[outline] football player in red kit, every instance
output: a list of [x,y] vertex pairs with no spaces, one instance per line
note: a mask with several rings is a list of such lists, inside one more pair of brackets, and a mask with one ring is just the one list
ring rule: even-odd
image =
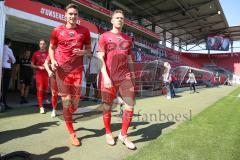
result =
[[35,70],[35,74],[37,93],[37,97],[39,105],[40,111],[41,114],[45,113],[45,111],[43,107],[43,99],[47,96],[48,86],[49,85],[48,78],[48,74],[45,69],[43,65],[48,55],[48,51],[46,49],[46,41],[42,39],[42,40],[39,41],[39,44],[40,50],[36,51],[33,55],[31,64],[32,66]]
[[63,110],[63,114],[67,128],[70,134],[70,139],[72,144],[76,146],[80,146],[80,142],[76,136],[73,126],[72,118],[72,114],[77,110],[80,99],[81,91],[82,80],[83,66],[83,55],[91,55],[91,42],[90,33],[87,28],[77,24],[78,10],[76,4],[70,4],[66,7],[65,12],[66,20],[67,20],[66,24],[55,28],[51,34],[49,50],[49,54],[51,61],[52,69],[57,71],[55,71],[59,94],[62,98]]
[[57,100],[58,92],[56,78],[54,71],[52,70],[50,64],[50,60],[49,55],[45,61],[44,66],[48,74],[50,81],[51,89],[52,97],[51,99],[52,105],[53,111],[52,109],[51,117],[56,117],[56,112]]
[[132,51],[132,42],[131,37],[126,35],[121,32],[124,22],[124,16],[122,10],[115,10],[112,15],[111,22],[113,26],[111,31],[106,32],[102,34],[99,40],[98,49],[98,56],[101,61],[102,65],[101,72],[102,76],[101,83],[102,98],[103,104],[103,120],[105,128],[106,134],[106,140],[107,144],[111,145],[115,144],[114,138],[111,132],[110,124],[111,122],[111,109],[112,105],[117,93],[119,92],[122,98],[125,103],[125,109],[123,113],[122,122],[122,128],[118,138],[121,141],[130,149],[135,149],[135,145],[128,139],[127,135],[127,131],[129,127],[132,120],[134,106],[135,104],[134,83],[133,78],[135,78],[133,69],[131,53]]

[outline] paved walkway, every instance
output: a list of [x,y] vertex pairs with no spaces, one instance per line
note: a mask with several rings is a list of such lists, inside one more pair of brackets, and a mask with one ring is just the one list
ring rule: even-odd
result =
[[[84,107],[79,110],[79,114],[76,115],[75,126],[78,136],[81,140],[83,146],[77,147],[69,145],[68,133],[62,120],[61,116],[54,118],[50,118],[51,111],[43,115],[39,114],[37,106],[19,107],[14,109],[0,114],[0,153],[9,153],[15,151],[22,150],[30,152],[34,160],[45,160],[49,159],[68,160],[119,160],[124,158],[131,154],[135,153],[139,150],[132,151],[127,149],[125,146],[118,142],[116,146],[112,147],[105,144],[105,140],[100,107],[92,104],[90,107]],[[207,107],[228,94],[237,87],[232,87],[224,86],[224,87],[205,89],[200,89],[200,93],[192,94],[188,92],[179,93],[177,98],[169,100],[162,96],[138,99],[135,111],[135,116],[132,125],[129,130],[130,139],[134,141],[139,149],[140,148],[153,140],[177,127],[181,123],[189,120]],[[118,136],[121,125],[121,119],[119,116],[119,106],[113,110],[112,127],[113,135]]]

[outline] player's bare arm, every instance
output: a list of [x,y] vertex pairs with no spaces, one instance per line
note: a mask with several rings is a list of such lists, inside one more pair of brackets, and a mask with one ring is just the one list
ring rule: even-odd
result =
[[54,74],[50,68],[49,69],[50,61],[51,60],[45,60],[44,64],[43,65],[45,69],[48,73],[49,78],[50,77],[54,75]]
[[91,51],[91,44],[87,45],[85,45],[85,49],[81,50],[82,49],[77,48],[73,50],[73,53],[79,56],[87,55],[88,56],[92,56]]
[[105,53],[103,52],[98,52],[98,58],[99,58],[102,65],[101,68],[101,74],[102,72],[104,86],[107,88],[111,88],[112,87],[112,83],[111,79],[110,79],[106,69],[106,65],[104,61],[104,59]]
[[58,63],[57,62],[55,59],[54,55],[56,47],[54,44],[53,46],[50,42],[49,49],[49,55],[51,62],[51,68],[54,70],[56,70],[56,67],[58,67]]
[[135,78],[134,66],[133,62],[132,57],[131,55],[128,55],[128,61],[130,73],[131,73],[131,77],[133,81],[134,84],[135,82],[135,80],[136,76]]
[[44,66],[40,66],[36,65],[35,64],[31,62],[31,67],[35,69],[45,70],[43,69],[45,69]]

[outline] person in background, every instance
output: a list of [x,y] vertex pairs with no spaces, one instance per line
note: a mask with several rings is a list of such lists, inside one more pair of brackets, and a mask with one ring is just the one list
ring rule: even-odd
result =
[[191,69],[189,69],[188,78],[186,82],[187,83],[191,84],[190,85],[190,91],[194,90],[193,91],[193,92],[190,93],[196,93],[195,85],[197,82],[195,78],[195,76]]
[[220,76],[218,72],[216,72],[215,77],[216,86],[219,87],[220,83]]
[[138,63],[142,61],[142,57],[141,48],[138,48],[137,52],[136,53],[136,59],[135,57],[136,61],[137,63],[138,61]]
[[12,49],[10,48],[12,43],[12,41],[10,39],[6,38],[4,42],[3,54],[2,73],[2,77],[1,98],[1,103],[3,103],[4,108],[7,109],[11,109],[11,108],[7,103],[7,93],[9,86],[9,84],[11,76],[11,72],[12,64],[13,64],[17,61],[16,60],[13,53]]
[[172,72],[171,77],[170,87],[171,89],[171,96],[172,98],[176,96],[175,88],[176,86],[177,78],[175,74],[173,73]]
[[170,75],[171,66],[168,62],[164,62],[164,63],[163,67],[164,65],[163,77],[163,81],[164,85],[167,89],[167,99],[171,99],[172,98],[171,93],[171,89],[170,85],[171,79],[171,73]]
[[48,51],[46,49],[46,41],[42,39],[39,42],[39,47],[40,49],[33,54],[32,59],[32,64],[31,62],[32,68],[34,68],[36,72],[35,73],[36,84],[37,90],[37,96],[40,112],[42,114],[46,113],[45,112],[45,110],[43,106],[43,99],[47,97],[47,93],[49,84],[48,74],[43,65],[48,55]]
[[28,50],[26,50],[24,54],[23,58],[19,59],[18,66],[18,67],[20,71],[20,85],[21,83],[20,89],[20,93],[21,97],[20,104],[27,103],[28,103],[27,96],[28,98],[29,88],[31,83],[33,71],[32,72],[31,61],[31,52]]
[[97,80],[98,74],[100,71],[100,67],[101,63],[100,65],[98,58],[95,56],[91,57],[89,57],[88,60],[88,67],[86,73],[86,91],[85,98],[86,96],[85,100],[89,100],[91,85],[92,85],[94,93],[93,97],[94,99],[92,100],[97,101],[98,101],[98,93]]
[[226,79],[224,83],[224,85],[226,85],[231,86],[232,84],[230,79],[230,75],[228,74]]

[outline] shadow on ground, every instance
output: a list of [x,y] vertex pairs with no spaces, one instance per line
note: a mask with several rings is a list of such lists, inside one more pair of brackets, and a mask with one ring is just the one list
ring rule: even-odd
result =
[[62,154],[68,151],[69,151],[69,147],[63,146],[65,147],[57,147],[53,149],[52,149],[46,153],[38,155],[29,153],[30,152],[22,151],[17,151],[9,153],[6,154],[1,157],[0,155],[0,158],[2,160],[63,160],[65,159],[58,157],[52,158],[50,158],[59,154]]
[[11,140],[13,140],[19,138],[30,136],[36,134],[40,134],[45,131],[49,129],[47,128],[54,126],[59,126],[58,121],[54,121],[52,122],[48,122],[40,123],[24,128],[11,130],[0,132],[0,144],[2,144]]
[[144,128],[142,128],[140,129],[130,133],[129,136],[139,136],[139,134],[141,138],[137,140],[136,140],[132,142],[137,143],[149,141],[153,140],[160,136],[162,134],[162,130],[169,127],[174,124],[176,123],[174,122],[164,122],[166,123],[161,123],[153,124]]
[[69,147],[63,146],[65,147],[58,147],[51,150],[46,153],[38,155],[32,154],[30,155],[32,156],[30,156],[32,160],[65,160],[62,158],[58,157],[50,158],[59,154],[62,154],[68,151],[69,151]]
[[[169,122],[163,123],[153,124],[149,126],[143,127],[145,128],[138,129],[139,126],[144,125],[144,126],[149,124],[149,122],[132,122],[130,127],[129,130],[130,133],[129,136],[134,137],[134,136],[138,136],[142,137],[134,141],[134,143],[138,143],[143,142],[150,141],[157,138],[158,137],[162,134],[162,130],[176,123],[174,122]],[[100,129],[93,129],[81,127],[82,128],[79,128],[75,131],[88,131],[93,133],[81,137],[81,141],[82,140],[90,138],[94,138],[102,136],[104,136],[105,132],[105,130],[104,128]],[[121,130],[122,123],[115,123],[111,125],[111,128],[112,132],[119,131]],[[117,136],[116,134],[115,136]]]

